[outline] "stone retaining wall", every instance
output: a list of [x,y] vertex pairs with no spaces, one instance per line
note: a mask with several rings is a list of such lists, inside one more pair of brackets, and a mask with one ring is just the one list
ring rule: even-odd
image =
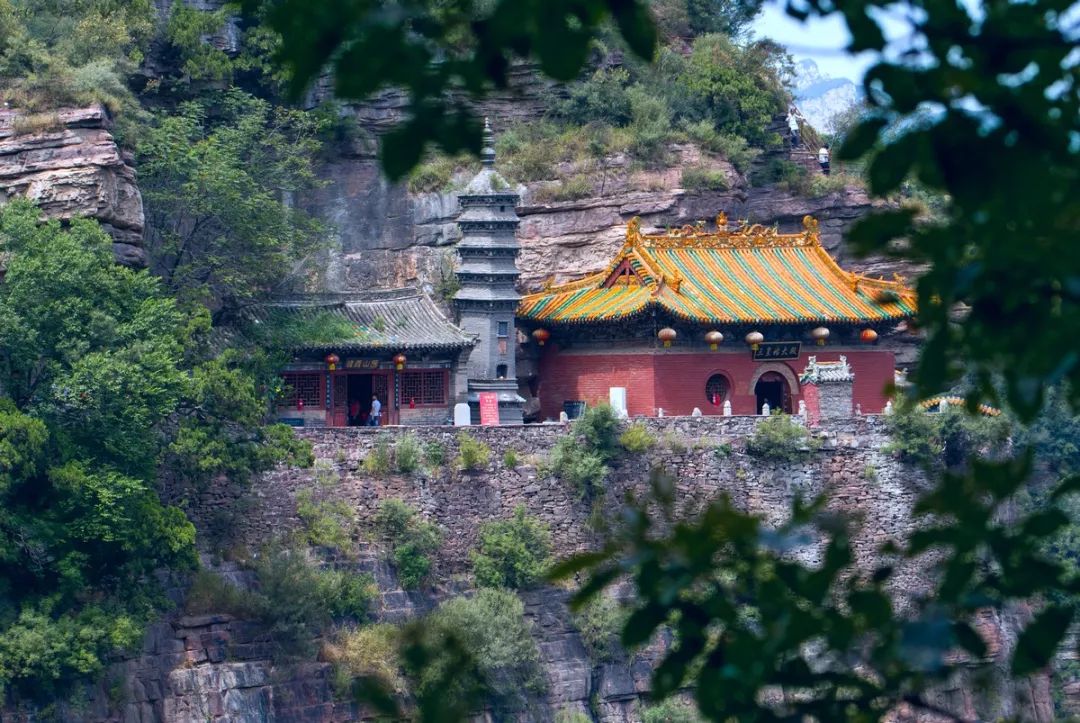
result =
[[[646,455],[623,454],[613,465],[604,497],[593,508],[568,484],[539,471],[557,440],[570,431],[566,424],[467,429],[467,433],[491,447],[491,460],[485,469],[465,474],[448,465],[407,475],[369,476],[362,462],[382,438],[392,445],[409,433],[422,444],[441,443],[450,459],[457,453],[458,428],[311,428],[298,433],[312,442],[318,463],[313,469],[277,469],[254,484],[238,506],[225,490],[210,490],[189,509],[201,530],[224,506],[244,510],[232,522],[237,541],[252,550],[297,527],[296,495],[310,489],[317,498],[346,501],[359,528],[355,569],[373,574],[381,594],[374,611],[379,620],[395,622],[416,616],[469,587],[469,555],[482,522],[510,516],[518,504],[551,526],[557,554],[564,555],[597,545],[596,518],[615,516],[625,495],[645,493],[650,468],[661,464],[677,476],[676,503],[681,516],[691,515],[719,495],[728,494],[739,507],[762,514],[770,523],[781,523],[795,495],[829,494],[829,506],[861,521],[853,542],[860,567],[874,564],[883,541],[904,537],[912,526],[910,509],[927,480],[884,450],[888,441],[881,417],[855,417],[826,421],[814,431],[821,444],[804,462],[784,463],[747,455],[746,442],[761,417],[682,417],[640,420],[659,440]],[[114,665],[81,720],[193,723],[206,720],[315,721],[331,723],[363,717],[351,704],[335,699],[328,664],[315,662],[275,668],[264,649],[269,641],[249,624],[223,616],[174,617],[152,627],[141,655]],[[640,720],[641,696],[646,693],[658,650],[644,650],[629,658],[601,665],[589,659],[566,606],[568,592],[555,587],[521,593],[548,682],[546,697],[522,719],[552,721],[560,711],[585,713],[600,723],[633,723]],[[372,518],[381,500],[401,498],[443,529],[444,541],[435,570],[434,589],[403,592],[373,533]],[[1013,683],[999,664],[996,690],[982,695],[960,684],[934,694],[934,702],[974,715],[1044,721],[1052,708],[1046,675]],[[1008,659],[1019,623],[991,614],[978,625],[1000,662]],[[898,572],[895,592],[908,596],[927,590],[925,570],[910,568]],[[109,701],[109,681],[122,680],[120,703]],[[512,450],[522,462],[513,469],[503,463],[503,454]],[[226,564],[222,571],[233,577],[241,572]]]
[[[380,438],[393,445],[403,434],[411,434],[423,445],[436,442],[445,448],[448,461],[456,456],[459,427],[302,429],[299,434],[312,442],[318,463],[314,469],[279,469],[253,488],[248,512],[234,525],[238,538],[250,547],[299,525],[294,498],[301,489],[348,502],[362,528],[368,528],[381,500],[400,498],[444,529],[440,575],[466,573],[481,522],[508,517],[519,504],[550,526],[559,556],[581,551],[599,542],[590,521],[594,508],[569,483],[543,474],[542,467],[555,443],[570,430],[566,425],[529,425],[517,427],[469,427],[467,433],[491,447],[491,460],[485,470],[458,472],[450,462],[439,470],[374,477],[364,471],[363,462]],[[830,422],[816,431],[822,446],[804,462],[783,463],[751,456],[745,452],[745,442],[761,417],[656,417],[640,420],[656,437],[659,443],[645,455],[624,454],[613,463],[605,497],[596,506],[603,514],[613,514],[628,493],[645,494],[650,468],[662,465],[677,477],[676,502],[682,514],[692,514],[722,493],[730,496],[740,507],[763,514],[770,522],[779,523],[797,493],[808,497],[828,491],[832,508],[859,516],[864,521],[855,543],[860,562],[869,564],[883,540],[901,538],[911,526],[909,511],[919,490],[927,485],[922,474],[903,465],[883,450],[888,440],[880,417],[854,417]],[[192,511],[197,519],[223,501],[211,498]],[[515,469],[502,463],[506,451],[513,451],[520,461]],[[911,579],[912,587],[921,587],[919,579]]]

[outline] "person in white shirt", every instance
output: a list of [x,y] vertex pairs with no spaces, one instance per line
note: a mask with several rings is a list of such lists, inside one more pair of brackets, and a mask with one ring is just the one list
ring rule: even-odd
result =
[[830,175],[830,155],[829,144],[826,144],[820,148],[818,154],[818,160],[822,171],[824,175]]
[[380,426],[381,420],[381,404],[376,395],[373,395],[370,410],[368,422],[368,426]]
[[790,134],[792,148],[797,148],[800,144],[800,139],[798,118],[795,109],[791,108],[789,111],[787,118],[787,122]]

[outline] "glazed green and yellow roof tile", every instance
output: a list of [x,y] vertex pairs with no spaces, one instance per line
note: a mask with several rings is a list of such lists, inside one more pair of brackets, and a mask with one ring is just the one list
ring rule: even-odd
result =
[[605,270],[570,283],[548,287],[521,300],[517,316],[526,320],[554,324],[592,323],[624,319],[657,307],[676,317],[700,323],[868,323],[909,318],[915,314],[915,294],[897,278],[893,281],[869,278],[844,271],[820,244],[816,219],[804,217],[802,233],[781,234],[770,228],[745,223],[729,231],[725,215],[719,215],[715,231],[707,231],[702,223],[655,235],[641,234],[639,218],[630,220],[624,246]]

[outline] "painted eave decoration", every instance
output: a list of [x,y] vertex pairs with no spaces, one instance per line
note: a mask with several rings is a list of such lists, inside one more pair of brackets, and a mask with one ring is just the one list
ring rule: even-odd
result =
[[795,323],[868,323],[907,319],[916,313],[915,293],[898,277],[891,281],[869,278],[844,271],[820,244],[818,222],[810,216],[804,217],[802,233],[779,233],[776,229],[744,223],[730,230],[725,214],[718,215],[716,230],[706,230],[704,222],[659,234],[642,234],[638,217],[628,223],[625,244],[605,270],[571,283],[551,286],[521,299],[518,314],[523,320],[553,324],[578,324],[623,320],[657,308],[683,320],[702,323],[790,324]]

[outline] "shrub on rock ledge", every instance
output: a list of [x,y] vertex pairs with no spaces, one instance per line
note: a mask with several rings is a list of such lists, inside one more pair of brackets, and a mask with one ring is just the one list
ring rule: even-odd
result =
[[621,642],[622,631],[630,614],[630,610],[618,600],[608,595],[598,595],[573,614],[573,621],[592,661],[599,663],[610,662],[619,658],[624,652]]
[[619,444],[630,453],[643,453],[656,445],[656,439],[643,424],[639,422],[635,422],[628,427],[619,437]]
[[400,584],[405,589],[414,589],[420,586],[430,571],[432,563],[432,556],[437,550],[441,541],[441,533],[435,525],[420,518],[417,512],[398,499],[388,499],[381,503],[375,519],[376,525],[379,531],[389,544]]
[[551,535],[547,525],[535,518],[527,515],[524,507],[519,505],[510,519],[488,522],[481,525],[479,547],[472,554],[477,584],[483,587],[497,587],[519,589],[530,588],[540,581],[549,566],[552,549]]
[[751,454],[763,458],[789,462],[795,462],[803,459],[818,448],[818,441],[812,438],[808,430],[797,422],[789,415],[777,412],[758,424],[753,434],[747,441],[747,451]]
[[[546,686],[537,648],[524,617],[524,606],[517,596],[507,590],[481,589],[472,597],[458,597],[446,601],[427,618],[423,635],[434,654],[417,673],[418,681],[416,692],[420,698],[438,696],[442,707],[450,709],[456,706],[469,690],[480,688],[491,705],[498,710],[523,710],[530,697],[541,693]],[[459,646],[471,663],[452,677],[453,683],[449,688],[441,688],[440,683],[446,680],[449,666],[461,666],[461,660],[447,651]]]
[[600,494],[609,469],[607,464],[618,453],[620,421],[610,404],[602,403],[588,409],[573,425],[569,434],[559,439],[552,451],[548,468],[551,473],[573,484],[582,497],[592,497]]
[[489,463],[491,451],[487,445],[471,436],[469,433],[463,431],[458,434],[459,455],[456,459],[457,466],[461,469],[467,471],[474,471],[486,467]]

